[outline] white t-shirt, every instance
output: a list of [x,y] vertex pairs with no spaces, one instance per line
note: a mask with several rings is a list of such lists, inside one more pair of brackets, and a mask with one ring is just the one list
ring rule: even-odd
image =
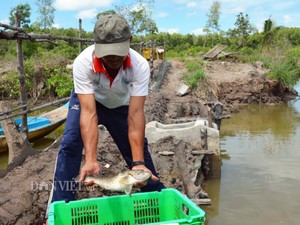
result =
[[109,108],[115,108],[120,106],[129,105],[130,96],[146,96],[148,93],[148,88],[150,76],[150,68],[147,60],[131,48],[127,57],[124,62],[123,66],[119,71],[116,77],[112,81],[105,73],[105,69],[100,59],[95,57],[94,56],[94,45],[91,45],[84,50],[74,61],[73,70],[74,85],[75,93],[80,94],[94,94],[97,101]]

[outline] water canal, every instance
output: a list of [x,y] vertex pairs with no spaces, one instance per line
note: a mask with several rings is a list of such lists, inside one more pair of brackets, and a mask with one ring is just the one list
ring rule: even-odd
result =
[[[278,225],[296,225],[300,224],[300,170],[300,98],[287,104],[275,106],[244,106],[238,114],[233,114],[231,119],[222,121],[220,145],[221,143],[221,150],[226,150],[230,156],[222,159],[222,176],[220,180],[211,180],[207,182],[205,189],[209,194],[212,200],[212,205],[200,207],[206,211],[207,217],[206,225]],[[300,94],[300,83],[296,88]]]

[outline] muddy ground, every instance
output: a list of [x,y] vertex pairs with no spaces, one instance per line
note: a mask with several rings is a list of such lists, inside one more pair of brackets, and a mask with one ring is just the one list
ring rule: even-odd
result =
[[[206,61],[207,76],[200,86],[195,90],[184,96],[180,97],[175,94],[177,87],[181,83],[185,72],[185,67],[183,63],[178,61],[171,61],[171,65],[164,77],[162,85],[158,92],[151,92],[148,96],[145,109],[147,123],[154,120],[164,123],[168,123],[179,118],[206,117],[208,109],[204,102],[221,102],[224,107],[224,114],[230,114],[237,111],[240,104],[255,104],[259,103],[268,104],[277,104],[285,101],[286,94],[278,93],[278,85],[275,81],[267,79],[265,75],[266,71],[261,63],[247,64],[225,61]],[[0,225],[15,225],[42,224],[45,210],[50,191],[55,160],[58,149],[58,144],[45,150],[39,154],[28,158],[23,164],[7,174],[4,178],[0,178]],[[173,138],[165,138],[149,146],[161,180],[168,187],[173,187],[179,189],[184,193],[183,185],[174,155],[161,157],[157,151],[168,151],[175,148]],[[117,148],[107,132],[101,130],[99,142],[99,149],[97,157],[102,166],[103,175],[112,175],[124,170],[126,167],[124,162],[121,157]],[[94,190],[85,189],[77,192],[77,198],[95,197],[116,194],[98,189]],[[193,156],[187,155],[188,159],[193,161]],[[187,150],[192,149],[187,142]],[[189,165],[188,170],[193,172]]]

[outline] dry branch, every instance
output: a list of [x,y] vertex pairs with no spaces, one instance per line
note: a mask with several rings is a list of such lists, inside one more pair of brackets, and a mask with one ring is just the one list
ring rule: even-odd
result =
[[60,36],[52,34],[39,34],[29,33],[29,34],[17,31],[13,32],[9,32],[1,30],[0,33],[0,39],[13,40],[19,39],[26,40],[36,41],[37,40],[55,40],[72,41],[78,41],[92,43],[95,41],[92,39],[80,38],[64,36]]
[[[46,107],[52,106],[69,101],[70,97],[66,97],[66,98],[61,99],[48,103],[44,104],[40,106],[38,106],[32,109],[28,109],[24,111],[17,113],[13,114],[9,114],[16,110],[21,109],[21,107],[17,107],[16,109],[5,111],[5,110],[0,113],[0,121],[12,118],[18,116],[34,112],[35,111],[42,109]],[[27,104],[26,105],[27,107]]]
[[11,26],[6,24],[0,23],[0,27],[4,27],[4,28],[17,31],[21,32],[25,32],[24,31],[22,28]]

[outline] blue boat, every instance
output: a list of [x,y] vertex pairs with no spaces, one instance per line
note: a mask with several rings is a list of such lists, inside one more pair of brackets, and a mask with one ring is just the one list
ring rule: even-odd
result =
[[[33,142],[44,137],[52,132],[62,125],[66,120],[68,109],[69,103],[64,104],[64,105],[53,110],[36,117],[35,116],[31,116],[27,117],[28,133],[28,138],[30,142]],[[8,148],[4,132],[2,127],[0,124],[0,152],[3,152],[8,150]],[[17,118],[14,120],[19,129],[20,130],[22,126],[22,118]]]

